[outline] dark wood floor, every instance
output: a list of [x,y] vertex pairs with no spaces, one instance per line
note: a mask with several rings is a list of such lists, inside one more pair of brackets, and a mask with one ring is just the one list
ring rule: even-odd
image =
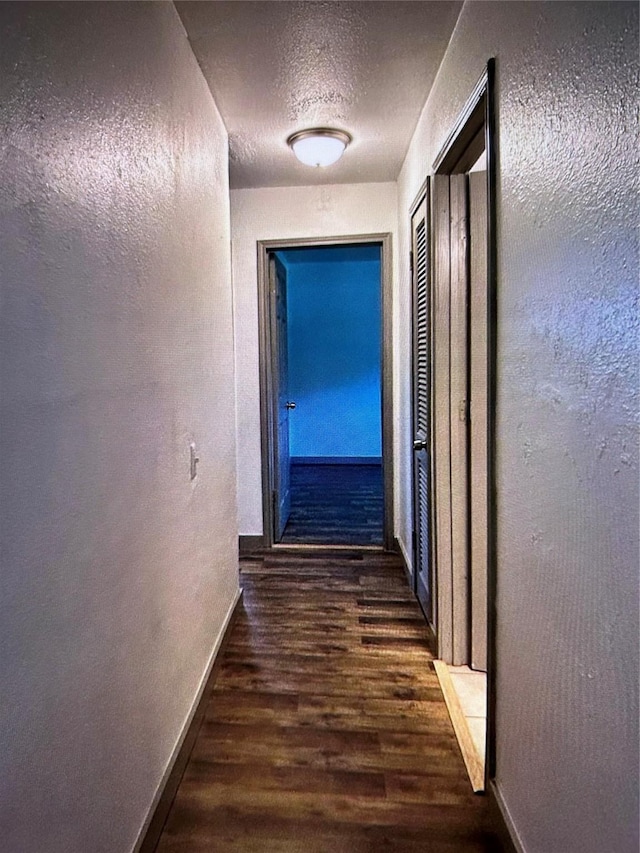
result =
[[293,463],[291,467],[291,514],[280,542],[286,544],[382,545],[383,540],[383,485],[381,464],[313,464]]
[[232,851],[247,853],[376,853],[389,850],[440,853],[502,850],[490,826],[487,800],[471,790],[433,667],[426,627],[396,557],[379,552],[295,552],[284,550],[242,558],[244,600],[223,655],[217,680],[194,748],[158,846],[158,853]]

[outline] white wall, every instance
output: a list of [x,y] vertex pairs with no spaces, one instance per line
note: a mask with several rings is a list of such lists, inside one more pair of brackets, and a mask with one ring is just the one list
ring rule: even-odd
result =
[[[257,269],[257,242],[261,240],[323,237],[395,232],[397,225],[396,184],[375,184],[336,185],[235,190],[231,192],[232,254],[236,340],[238,483],[239,526],[241,535],[262,535],[262,527],[258,314]],[[395,238],[393,249],[395,270]]]
[[[0,4],[0,101],[1,459],[0,730],[0,848],[18,853],[124,853],[131,850],[183,725],[238,587],[235,489],[234,392],[226,132],[171,4]],[[195,439],[202,459],[196,482],[189,481],[188,442]]]
[[[638,848],[638,439],[638,317],[637,172],[634,135],[638,56],[638,11],[632,3],[470,3],[465,4],[399,179],[400,259],[409,252],[409,205],[490,56],[497,58],[500,163],[498,197],[499,292],[497,461],[498,465],[498,586],[497,784],[528,853],[635,853]],[[410,286],[405,265],[400,262],[400,412],[409,414]],[[399,532],[408,542],[410,497],[408,469],[401,478]],[[399,430],[400,460],[410,460],[408,418]]]
[[369,457],[375,460],[381,457],[381,266],[379,260],[326,260],[315,262],[295,262],[287,265],[288,397],[296,402],[296,410],[289,413],[289,448],[291,457]]

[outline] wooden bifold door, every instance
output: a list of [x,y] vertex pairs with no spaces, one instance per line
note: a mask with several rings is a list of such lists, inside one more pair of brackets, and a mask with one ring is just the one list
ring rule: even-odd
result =
[[412,389],[413,403],[412,410],[414,531],[413,535],[414,591],[429,622],[434,625],[432,562],[432,406],[432,386],[431,286],[429,242],[429,198],[427,185],[422,198],[412,216],[412,243],[411,258],[413,297],[413,352]]

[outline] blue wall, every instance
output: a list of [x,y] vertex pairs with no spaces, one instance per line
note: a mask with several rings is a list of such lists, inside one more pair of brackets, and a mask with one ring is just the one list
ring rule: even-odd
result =
[[291,250],[279,253],[287,268],[289,371],[289,396],[297,405],[290,418],[290,448],[292,456],[337,457],[381,457],[381,385],[380,372],[381,350],[380,253],[379,246],[362,246]]

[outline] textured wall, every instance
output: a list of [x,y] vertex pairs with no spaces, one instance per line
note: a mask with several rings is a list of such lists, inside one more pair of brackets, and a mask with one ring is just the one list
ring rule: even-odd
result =
[[[0,438],[2,524],[0,593],[0,849],[17,853],[130,852],[182,727],[237,588],[233,366],[226,133],[171,4],[4,4],[0,4],[0,228],[2,420]],[[196,482],[189,481],[188,442],[195,439],[202,459]]]
[[262,535],[262,527],[258,322],[257,271],[257,240],[302,238],[395,232],[397,225],[396,184],[366,184],[235,190],[231,192],[232,252],[236,342],[238,477],[238,505],[240,533],[244,535]]
[[[409,249],[408,206],[489,57],[497,56],[500,166],[499,194],[498,473],[498,785],[528,853],[635,853],[638,848],[638,439],[638,286],[636,118],[638,58],[638,9],[632,3],[470,3],[464,8],[416,132],[399,181],[400,251],[403,258]],[[401,376],[406,376],[409,354],[409,279],[404,273],[399,282]],[[409,458],[409,426],[406,422],[399,433],[400,459]],[[400,507],[407,537],[410,495],[407,479]],[[408,412],[408,380],[399,388],[400,410]]]
[[289,414],[291,456],[381,457],[381,320],[380,261],[322,261],[317,263],[294,263],[288,266],[287,281],[289,362],[289,396],[298,406]]

